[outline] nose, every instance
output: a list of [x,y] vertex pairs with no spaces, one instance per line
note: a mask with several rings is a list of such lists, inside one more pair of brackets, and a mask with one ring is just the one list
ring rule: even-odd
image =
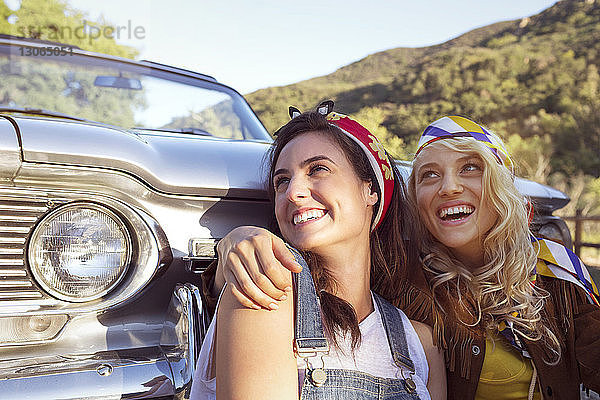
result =
[[299,177],[294,177],[290,179],[286,192],[286,196],[287,200],[293,203],[298,202],[298,201],[308,197],[310,192],[306,181]]
[[445,174],[441,181],[441,185],[439,189],[439,194],[442,196],[447,196],[462,193],[463,187],[458,177],[453,174]]

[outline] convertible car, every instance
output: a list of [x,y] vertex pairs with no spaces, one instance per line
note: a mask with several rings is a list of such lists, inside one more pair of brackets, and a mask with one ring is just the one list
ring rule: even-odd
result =
[[[0,398],[39,399],[187,399],[202,335],[208,320],[202,310],[199,274],[213,258],[215,241],[240,224],[268,225],[271,209],[262,183],[264,154],[272,139],[243,97],[231,88],[206,75],[147,61],[136,61],[88,52],[62,44],[0,35]],[[571,238],[563,220],[551,214],[570,201],[560,190],[517,178],[517,187],[535,203],[534,229],[570,245]],[[410,163],[398,161],[404,172],[409,173]]]

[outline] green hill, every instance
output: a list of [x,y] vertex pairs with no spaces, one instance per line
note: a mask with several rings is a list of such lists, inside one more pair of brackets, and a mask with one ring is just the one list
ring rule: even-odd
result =
[[[537,15],[519,20],[502,22],[474,30],[442,44],[421,48],[398,48],[376,53],[327,75],[286,86],[263,89],[246,96],[270,132],[286,122],[288,104],[307,110],[327,97],[334,99],[338,110],[356,116],[383,138],[398,156],[407,156],[414,148],[414,141],[429,122],[449,113],[467,115],[485,124],[502,136],[519,152],[542,152],[550,164],[547,172],[582,173],[600,177],[600,109],[598,65],[600,61],[600,4],[591,0],[583,1],[563,0]],[[526,175],[536,174],[535,165],[525,165]]]

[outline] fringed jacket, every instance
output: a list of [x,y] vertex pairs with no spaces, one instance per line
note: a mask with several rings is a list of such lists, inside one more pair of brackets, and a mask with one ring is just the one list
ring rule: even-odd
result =
[[[544,399],[580,399],[580,383],[591,389],[600,393],[600,308],[598,304],[598,291],[585,267],[574,254],[563,246],[547,240],[539,240],[540,250],[535,271],[535,285],[549,293],[542,315],[542,320],[556,336],[561,345],[561,357],[558,364],[550,365],[547,361],[553,358],[541,341],[522,340],[536,368],[541,392]],[[434,340],[446,353],[448,399],[474,400],[484,360],[486,341],[486,330],[481,324],[471,327],[459,322],[454,316],[458,314],[455,300],[440,299],[445,313],[434,305],[429,283],[422,269],[414,268],[407,272],[406,287],[396,304],[411,318],[426,323],[433,327]]]

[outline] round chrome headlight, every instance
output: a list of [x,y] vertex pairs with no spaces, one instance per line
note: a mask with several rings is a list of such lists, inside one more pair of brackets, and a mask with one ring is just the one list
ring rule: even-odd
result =
[[125,274],[131,258],[131,237],[123,221],[114,213],[105,207],[91,203],[72,203],[61,207],[48,214],[37,226],[32,234],[28,249],[28,260],[33,275],[41,287],[50,294],[60,299],[75,302],[83,302],[96,299],[106,294],[118,284]]

